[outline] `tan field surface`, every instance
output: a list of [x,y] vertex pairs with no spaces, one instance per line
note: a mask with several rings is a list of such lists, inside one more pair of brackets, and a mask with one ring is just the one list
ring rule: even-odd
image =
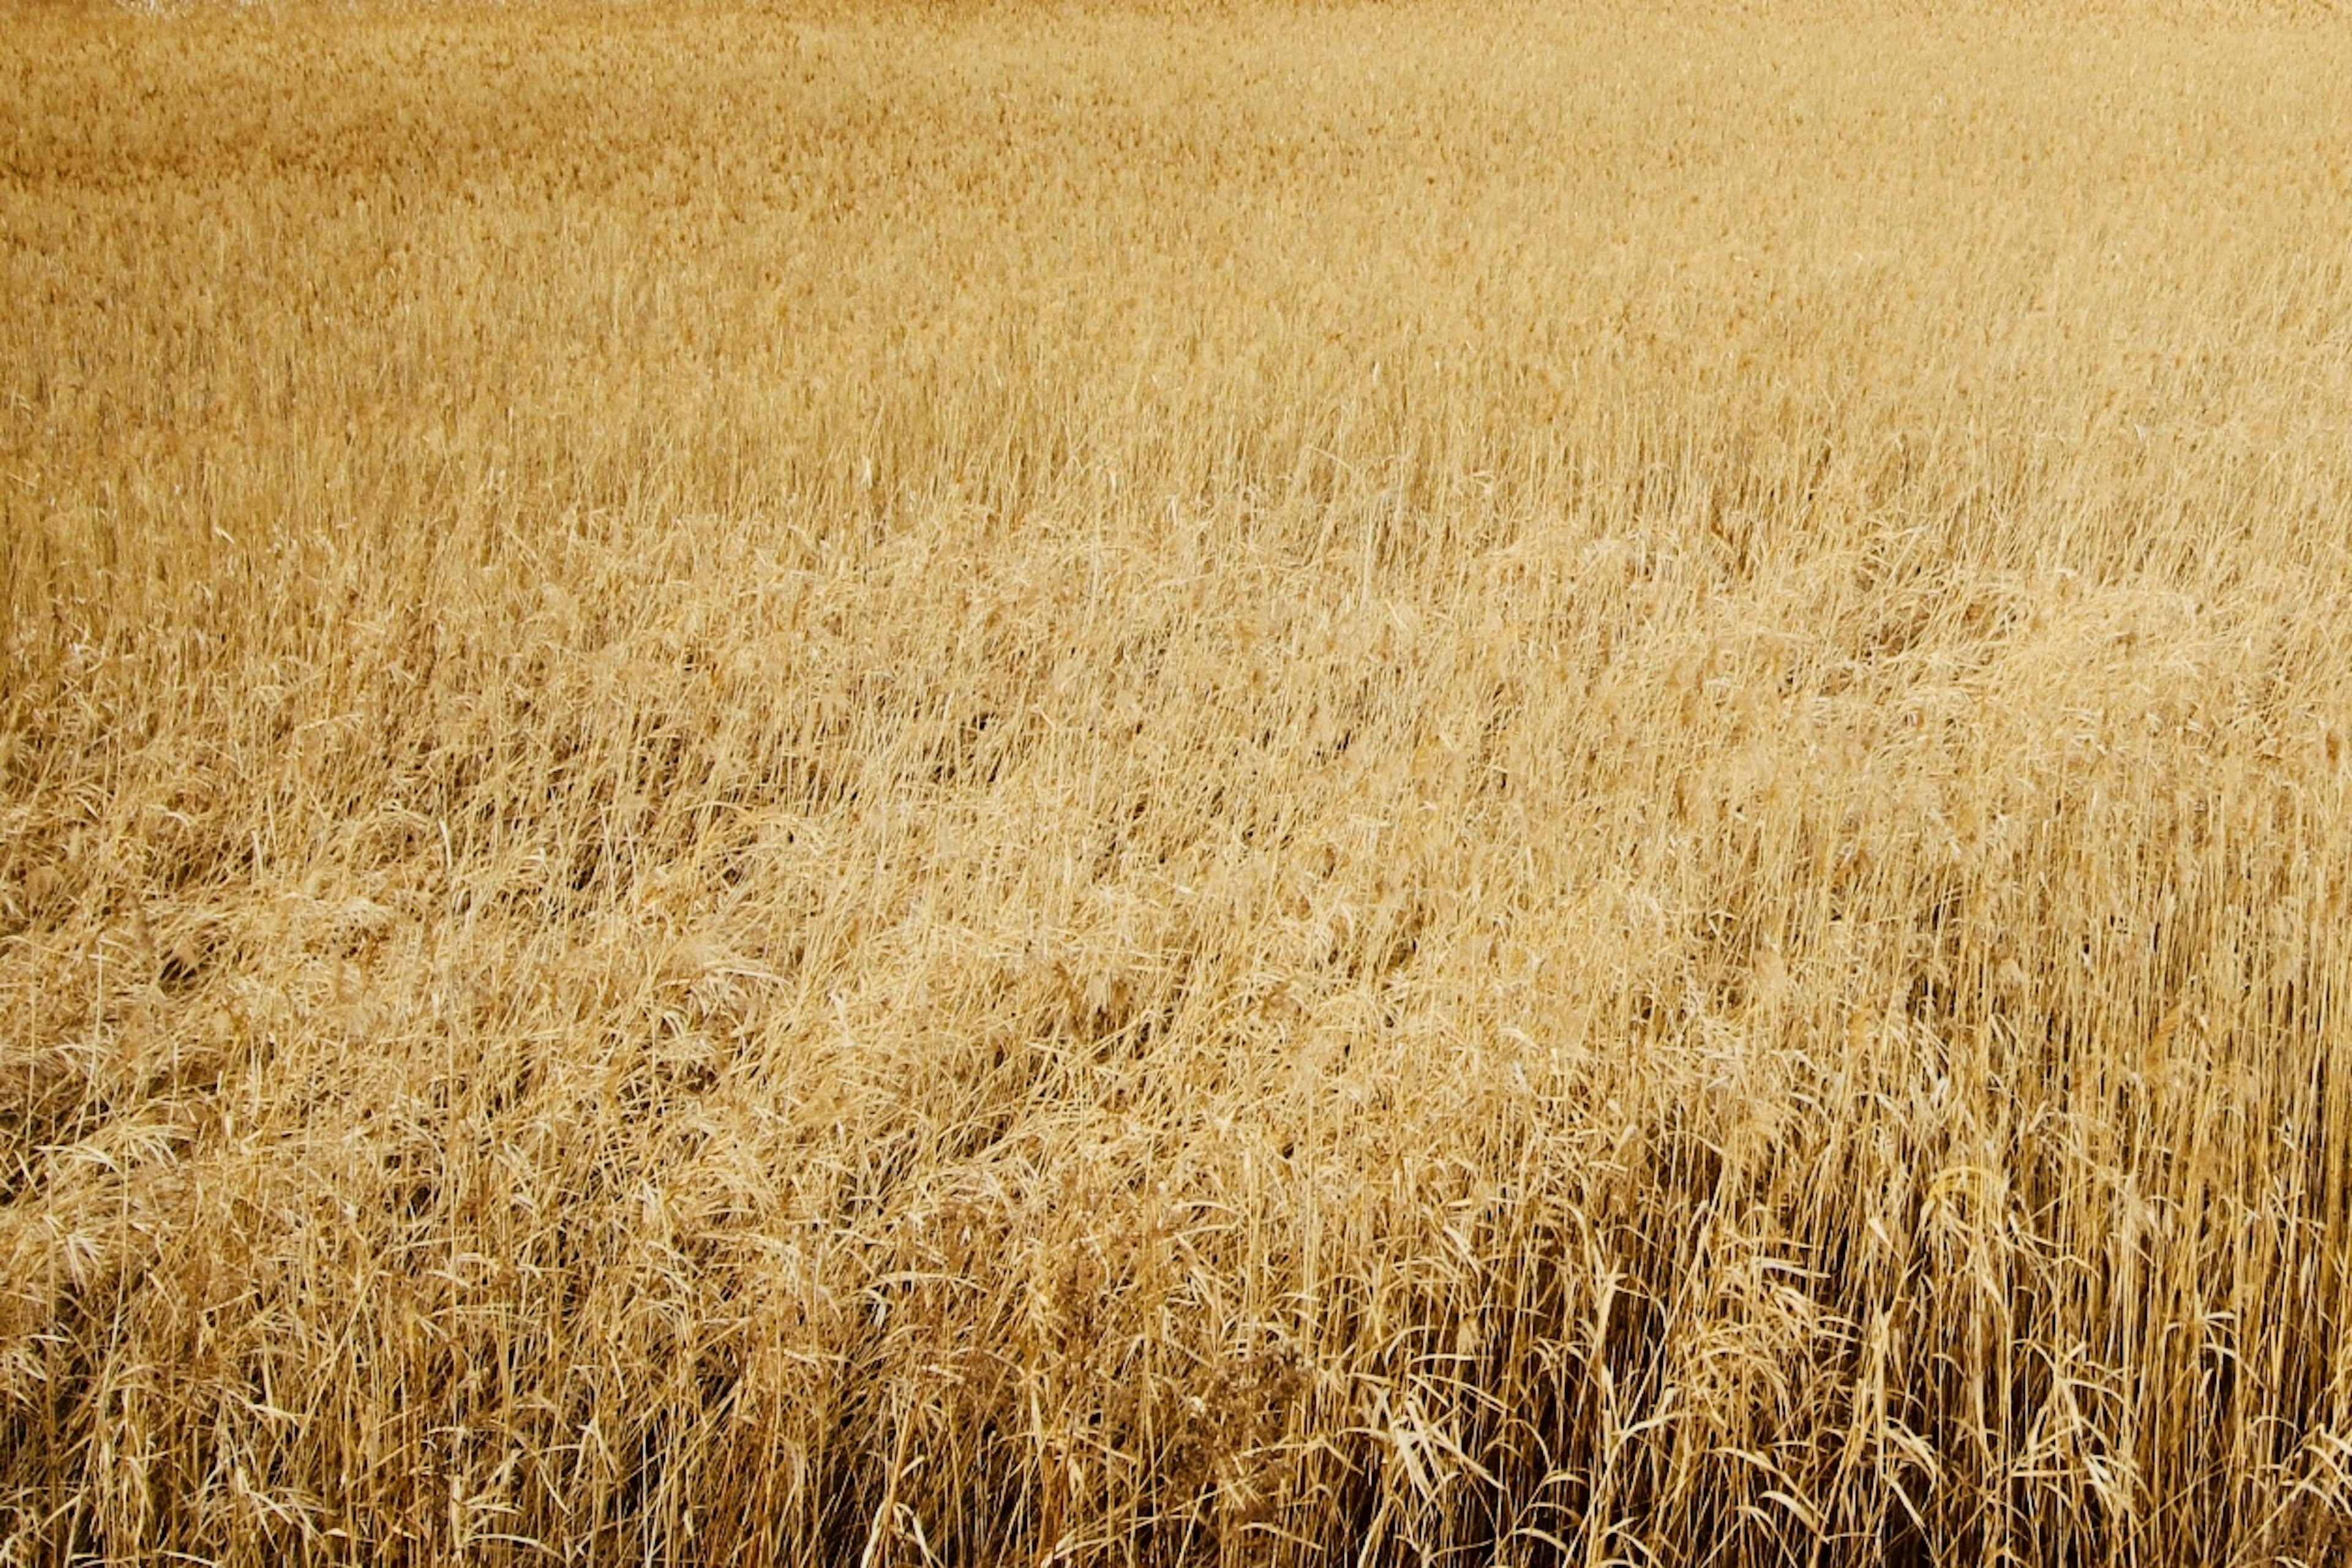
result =
[[2221,1565],[2352,1561],[2352,18],[2324,7],[1727,0],[1371,4],[82,5],[0,11],[0,1563],[1293,1565]]

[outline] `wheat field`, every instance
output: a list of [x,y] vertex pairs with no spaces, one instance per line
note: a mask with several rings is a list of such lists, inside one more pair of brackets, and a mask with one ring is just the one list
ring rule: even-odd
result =
[[2352,1553],[2352,22],[2322,9],[1870,1],[784,5],[16,6],[0,36],[0,1563],[832,1563],[2324,1564]]

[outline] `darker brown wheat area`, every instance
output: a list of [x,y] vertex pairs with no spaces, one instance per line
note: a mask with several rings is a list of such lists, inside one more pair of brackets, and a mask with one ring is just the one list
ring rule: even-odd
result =
[[16,8],[0,35],[0,1563],[274,1563],[2324,1564],[2352,1553],[2352,31],[2325,12],[1834,4],[1288,6]]

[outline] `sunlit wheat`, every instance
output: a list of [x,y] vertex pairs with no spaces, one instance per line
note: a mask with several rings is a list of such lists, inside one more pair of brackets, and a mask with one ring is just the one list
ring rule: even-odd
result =
[[18,7],[0,16],[0,1560],[17,1562],[2314,1563],[2352,1552],[2352,32],[2328,11],[1964,4],[1437,5],[562,7]]

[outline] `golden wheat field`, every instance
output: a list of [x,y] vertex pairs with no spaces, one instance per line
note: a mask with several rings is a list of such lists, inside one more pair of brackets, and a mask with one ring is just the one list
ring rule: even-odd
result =
[[1871,0],[772,5],[20,5],[0,15],[0,1563],[923,1564],[2330,1564],[2352,1560],[2352,20],[2320,9]]

